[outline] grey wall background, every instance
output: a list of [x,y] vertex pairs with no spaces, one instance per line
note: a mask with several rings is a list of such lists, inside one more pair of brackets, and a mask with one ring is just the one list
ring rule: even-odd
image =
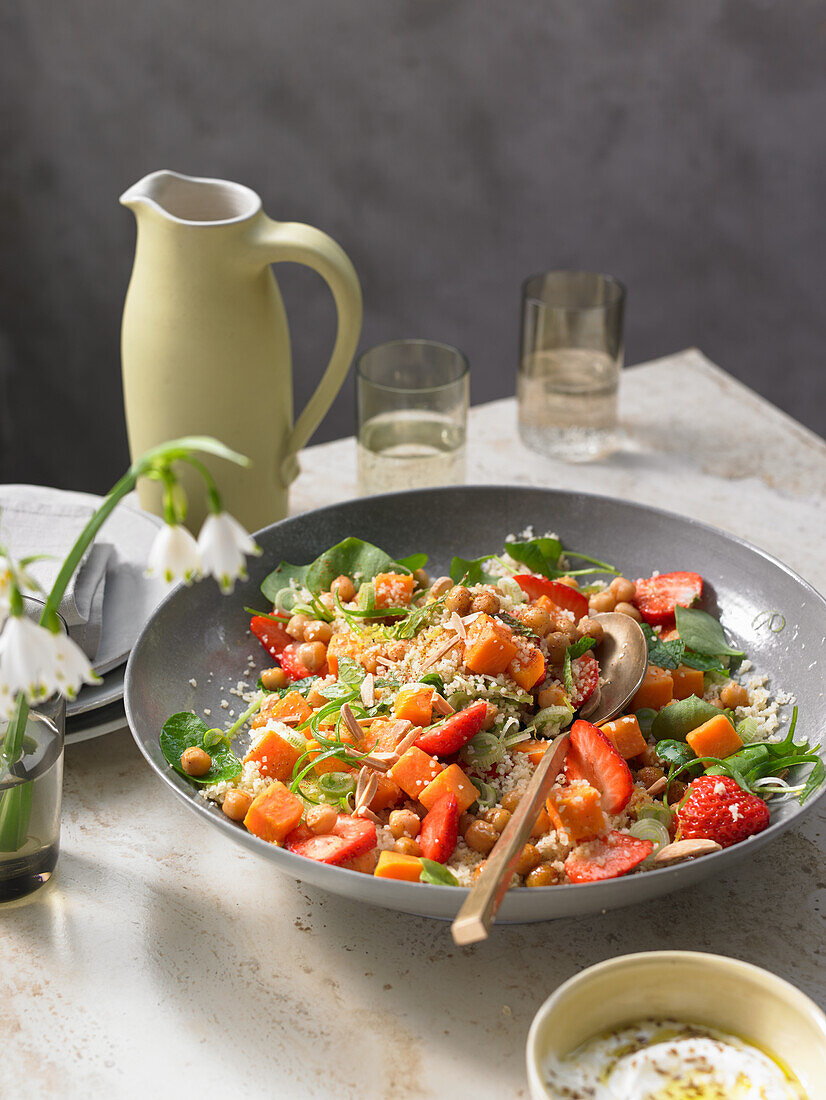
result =
[[[242,181],[258,190],[271,217],[312,222],[335,236],[350,254],[363,281],[366,310],[363,346],[406,334],[455,342],[471,356],[474,403],[513,392],[521,279],[537,269],[573,266],[608,270],[629,285],[627,354],[632,363],[693,344],[815,430],[826,433],[822,262],[826,189],[826,2],[736,0],[399,0],[143,0],[136,4],[113,0],[6,0],[0,12],[0,478],[103,490],[127,462],[119,369],[119,320],[135,244],[132,216],[116,202],[122,189],[159,166]],[[278,274],[292,320],[299,401],[302,405],[328,356],[334,314],[324,286],[308,271],[282,267]],[[315,439],[332,438],[352,431],[352,384],[348,384]]]

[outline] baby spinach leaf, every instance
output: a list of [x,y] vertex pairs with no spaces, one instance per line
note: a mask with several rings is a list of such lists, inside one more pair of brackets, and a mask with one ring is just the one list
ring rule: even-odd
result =
[[495,584],[501,577],[487,572],[481,567],[487,562],[493,559],[493,555],[486,555],[477,559],[464,559],[458,556],[452,559],[450,570],[450,577],[454,584],[464,583],[471,586],[481,584]]
[[165,723],[159,738],[160,747],[166,760],[177,772],[196,785],[205,786],[237,777],[242,769],[241,763],[229,747],[224,743],[211,747],[209,751],[212,758],[212,764],[208,772],[202,776],[196,777],[189,775],[182,769],[180,761],[182,753],[190,747],[204,747],[205,737],[211,733],[210,729],[202,719],[193,713],[186,711],[172,715]]
[[660,759],[668,763],[677,767],[681,767],[687,764],[695,758],[695,754],[691,748],[685,742],[676,740],[668,739],[658,743],[656,751]]
[[654,719],[655,719],[658,712],[651,708],[641,708],[634,713],[643,735],[647,738],[650,734]]
[[561,542],[557,539],[549,537],[544,537],[523,541],[506,541],[505,546],[505,551],[512,559],[525,565],[532,572],[541,574],[551,578],[562,574],[558,568],[558,564],[562,551]]
[[298,586],[306,586],[306,576],[309,566],[298,566],[282,561],[278,567],[263,580],[261,587],[262,594],[274,605],[277,595],[282,589],[291,587],[294,580]]
[[675,609],[675,620],[678,633],[687,650],[699,655],[714,658],[727,657],[744,658],[744,652],[730,647],[726,639],[724,631],[719,621],[706,612],[695,608],[685,608],[678,605]]
[[686,735],[710,719],[725,712],[694,695],[681,699],[660,710],[652,723],[651,732],[657,742],[672,739],[684,742]]
[[406,557],[397,559],[395,564],[410,572],[415,572],[416,570],[424,568],[428,560],[428,555],[423,553],[413,554]]
[[679,638],[664,642],[648,623],[641,623],[641,627],[646,638],[648,649],[648,659],[649,663],[665,669],[676,669],[682,662],[685,648],[683,643]]
[[426,673],[424,676],[420,677],[419,682],[434,687],[438,693],[443,695],[445,690],[445,685],[442,677],[436,673]]
[[459,882],[453,873],[441,863],[421,857],[422,870],[421,872],[420,881],[436,885],[458,886]]
[[[722,664],[720,659],[713,657],[703,656],[685,648],[683,655],[682,664],[706,672],[718,673],[725,678],[729,678],[730,673],[729,668]],[[728,658],[722,658],[727,661],[734,659]]]
[[266,598],[275,603],[277,594],[294,581],[299,585],[307,587],[314,594],[329,590],[332,581],[341,574],[358,580],[357,584],[374,578],[377,574],[385,572],[399,572],[408,573],[412,571],[408,565],[395,561],[381,549],[363,540],[350,537],[324,552],[313,562],[303,567],[284,562],[263,581],[261,589]]

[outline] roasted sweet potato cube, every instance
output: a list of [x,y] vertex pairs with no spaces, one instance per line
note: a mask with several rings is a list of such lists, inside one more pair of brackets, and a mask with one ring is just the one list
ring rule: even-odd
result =
[[444,770],[445,766],[436,759],[415,746],[411,746],[400,758],[387,774],[408,796],[414,799],[419,799],[426,787]]
[[271,843],[281,845],[289,833],[299,825],[304,809],[304,802],[290,791],[283,783],[275,781],[255,797],[244,819],[244,826],[253,834]]
[[384,573],[376,575],[374,579],[374,584],[377,608],[383,608],[405,606],[409,604],[415,587],[415,581],[411,574]]
[[258,763],[260,775],[283,781],[290,777],[296,762],[305,750],[294,745],[274,730],[266,730],[244,757],[244,763],[254,761]]
[[546,665],[544,657],[538,648],[532,646],[525,652],[519,651],[508,667],[508,671],[511,676],[525,691],[529,691],[544,679],[546,672]]
[[547,811],[555,828],[564,830],[575,844],[608,831],[608,824],[606,816],[602,808],[600,792],[586,782],[578,781],[567,787],[553,788],[546,802]]
[[395,718],[410,721],[413,725],[422,727],[430,725],[433,717],[432,712],[435,689],[427,686],[413,686],[400,689],[393,705]]
[[375,877],[387,878],[413,882],[419,882],[422,868],[422,861],[418,857],[385,850],[380,853],[377,865],[373,873]]
[[626,761],[646,751],[647,743],[642,733],[636,715],[625,715],[603,725],[599,727],[601,731],[614,746],[619,753]]
[[633,698],[629,710],[634,711],[646,708],[657,710],[662,708],[672,701],[674,685],[670,672],[655,665],[649,664],[642,684]]
[[452,793],[456,798],[460,813],[465,812],[473,802],[477,800],[479,792],[475,786],[460,767],[453,763],[443,771],[423,790],[417,796],[420,801],[429,811],[442,795]]
[[673,683],[673,695],[675,699],[680,700],[695,695],[702,698],[704,693],[704,675],[702,671],[685,665],[681,665],[676,669],[670,671]]
[[467,640],[464,650],[464,663],[470,670],[479,674],[495,676],[504,672],[512,660],[516,657],[518,650],[511,631],[503,624],[498,622],[488,615],[483,613],[468,627]]

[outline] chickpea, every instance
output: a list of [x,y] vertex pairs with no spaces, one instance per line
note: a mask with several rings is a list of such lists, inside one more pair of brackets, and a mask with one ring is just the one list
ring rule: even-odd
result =
[[445,606],[448,611],[454,612],[461,616],[467,615],[470,611],[473,598],[467,588],[463,586],[454,586],[447,594],[445,601]]
[[389,828],[393,837],[397,840],[405,836],[413,839],[420,833],[421,821],[417,814],[405,809],[392,810],[389,819]]
[[458,826],[460,835],[464,836],[471,824],[476,820],[474,816],[464,811],[460,816]]
[[643,784],[647,788],[651,786],[666,774],[663,769],[659,767],[646,765],[638,770],[636,774],[636,778],[638,782]]
[[483,820],[475,820],[465,833],[465,841],[471,849],[483,854],[487,854],[492,850],[499,838],[500,834],[492,824]]
[[234,821],[242,821],[247,814],[253,798],[246,792],[239,789],[232,789],[225,796],[221,807],[224,814],[230,819]]
[[532,843],[526,843],[521,851],[518,862],[516,866],[516,873],[522,876],[526,876],[536,867],[541,863],[541,857],[537,849]]
[[737,707],[744,707],[749,705],[749,695],[747,689],[738,683],[730,682],[723,687],[720,696],[721,701],[724,707],[733,709]]
[[427,572],[423,569],[418,569],[413,572],[413,576],[416,586],[421,589],[424,589],[428,587],[430,582]]
[[570,645],[578,639],[577,625],[573,618],[563,613],[559,613],[556,617],[552,617],[551,633],[557,632],[565,635],[569,640]]
[[540,637],[544,637],[550,631],[551,625],[551,617],[547,610],[541,607],[534,606],[530,606],[522,611],[521,620],[524,624],[527,627]]
[[286,626],[287,633],[293,638],[298,641],[303,641],[305,636],[305,630],[311,621],[308,616],[301,614],[296,614],[291,617]]
[[486,591],[482,591],[473,596],[470,610],[474,613],[478,612],[490,615],[496,615],[500,610],[501,606],[499,598],[492,592]]
[[320,670],[326,661],[327,648],[321,641],[314,641],[312,642],[306,642],[299,645],[296,654],[297,659],[309,672],[314,674]]
[[560,665],[564,660],[566,651],[569,644],[569,637],[567,633],[556,631],[549,634],[546,639],[546,643],[548,652],[548,660],[553,665]]
[[565,705],[567,701],[567,695],[562,687],[558,685],[553,685],[540,691],[537,696],[537,704],[542,709],[547,707]]
[[559,875],[557,871],[550,862],[541,862],[531,870],[526,877],[526,887],[533,887],[548,886],[556,884],[559,880]]
[[433,583],[430,589],[430,594],[431,598],[436,599],[444,595],[453,587],[453,583],[450,577],[443,576],[436,579]]
[[331,592],[322,592],[317,598],[318,602],[328,611],[333,613],[337,611],[337,607],[335,597]]
[[308,642],[321,642],[326,645],[330,640],[333,632],[330,624],[323,621],[312,621],[307,624],[304,633],[304,639]]
[[305,815],[305,821],[308,828],[315,834],[329,834],[337,822],[338,815],[332,805],[320,804],[308,808]]
[[417,856],[421,855],[421,850],[419,845],[415,839],[407,836],[402,836],[394,843],[393,850],[400,853],[413,856]]
[[617,602],[632,602],[636,593],[636,586],[634,582],[624,577],[620,576],[614,578],[609,585],[609,590],[612,594]]
[[616,600],[610,589],[593,594],[589,597],[589,609],[597,613],[612,612],[615,608]]
[[586,616],[581,619],[577,625],[577,630],[579,637],[592,637],[598,644],[602,641],[604,634],[604,629],[601,623],[597,620]]
[[511,791],[504,795],[501,800],[501,804],[506,810],[512,814],[515,812],[521,800],[521,795],[515,791]]
[[284,671],[277,666],[272,668],[264,670],[261,674],[261,681],[265,688],[270,691],[274,691],[286,687],[289,682],[289,679]]
[[640,622],[642,617],[638,609],[633,604],[622,601],[617,603],[614,610],[618,613],[626,615],[634,619],[635,621]]
[[354,600],[356,593],[356,589],[352,579],[344,575],[340,575],[330,584],[330,591],[337,596],[342,603],[348,603]]
[[212,764],[212,758],[203,748],[194,746],[186,749],[182,754],[180,760],[181,767],[186,774],[195,777],[200,777],[206,774],[209,770]]
[[511,813],[502,807],[493,807],[484,811],[482,818],[491,825],[501,834],[511,818]]
[[482,724],[482,730],[486,731],[492,729],[499,712],[499,708],[493,703],[487,702],[486,707],[485,717]]
[[572,588],[577,589],[580,587],[576,578],[572,576],[567,575],[556,579],[560,583]]

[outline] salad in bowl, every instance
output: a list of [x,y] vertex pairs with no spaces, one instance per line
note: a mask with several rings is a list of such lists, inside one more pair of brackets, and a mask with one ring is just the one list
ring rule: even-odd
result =
[[[611,565],[564,548],[556,536],[531,537],[509,538],[502,551],[471,560],[454,556],[449,576],[429,577],[424,553],[396,561],[375,545],[349,537],[303,567],[282,562],[261,585],[268,607],[248,610],[251,633],[269,657],[256,686],[249,678],[256,659],[239,652],[239,679],[232,691],[247,704],[229,729],[214,727],[209,713],[179,712],[166,721],[159,740],[165,761],[240,828],[305,858],[383,878],[417,883],[468,886],[478,876],[554,736],[571,731],[566,761],[520,855],[512,886],[534,888],[603,881],[693,859],[745,842],[769,826],[772,799],[807,799],[824,781],[824,764],[814,747],[796,735],[797,709],[783,728],[791,696],[770,692],[704,602],[704,580],[697,572],[669,572],[636,579],[618,575]],[[601,614],[612,610],[639,620],[648,642],[647,674],[624,714],[598,727],[587,721],[600,692]]]

